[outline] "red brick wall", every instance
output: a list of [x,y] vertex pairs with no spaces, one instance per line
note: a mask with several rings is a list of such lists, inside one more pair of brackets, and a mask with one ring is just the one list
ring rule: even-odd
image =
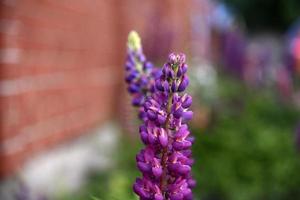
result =
[[[122,89],[121,85],[123,81],[122,74],[126,40],[128,31],[135,28],[145,36],[147,28],[152,25],[148,17],[157,8],[163,9],[159,0],[142,2],[137,0],[122,1],[118,0],[84,0],[1,0],[0,5],[0,123],[1,128],[0,141],[0,176],[6,175],[19,169],[24,161],[36,153],[86,132],[87,130],[112,118]],[[183,30],[180,24],[186,27],[188,14],[184,1],[175,0],[176,4],[170,0],[165,4],[169,7],[165,13],[164,20],[170,19],[176,30],[180,29],[176,49],[184,46],[183,38],[188,39],[188,32]],[[185,13],[184,17],[178,19],[176,12]]]
[[116,51],[120,46],[114,39],[118,27],[112,26],[117,19],[115,14],[113,1],[51,0],[36,0],[14,1],[1,1],[0,33],[1,45],[1,88],[0,92],[1,134],[1,174],[17,169],[23,161],[34,153],[59,142],[75,136],[96,125],[110,118],[115,104],[115,89],[118,85],[119,73],[118,69],[122,63],[121,59],[114,59],[120,57],[120,53]]

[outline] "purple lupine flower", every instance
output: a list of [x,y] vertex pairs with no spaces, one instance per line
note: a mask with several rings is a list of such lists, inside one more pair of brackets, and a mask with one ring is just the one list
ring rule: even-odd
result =
[[21,181],[19,188],[19,189],[15,195],[15,199],[18,200],[30,200],[30,192],[28,187],[22,182]]
[[[159,76],[158,69],[154,68],[152,63],[148,61],[143,53],[140,38],[135,31],[130,31],[128,38],[128,48],[127,57],[125,65],[126,74],[125,75],[125,80],[128,85],[128,91],[132,96],[132,104],[138,107],[142,106],[147,96],[148,95],[155,91],[154,85],[154,81],[157,76]],[[140,113],[140,118],[144,118],[143,117]]]
[[191,169],[193,162],[191,148],[194,139],[191,135],[186,122],[192,118],[193,112],[188,109],[192,103],[192,97],[187,94],[182,94],[188,86],[189,82],[188,76],[186,75],[187,67],[184,54],[175,54],[173,53],[169,55],[168,62],[163,66],[162,73],[155,81],[155,91],[152,95],[148,97],[144,103],[143,110],[144,115],[143,122],[139,129],[141,139],[146,146],[136,157],[137,165],[142,174],[142,178],[137,178],[133,187],[135,193],[139,196],[141,200],[192,200],[192,189],[196,183],[191,174]]
[[19,187],[15,195],[14,194],[14,199],[17,200],[29,200],[33,199],[40,200],[47,200],[47,197],[45,195],[41,194],[39,194],[33,195],[32,190],[31,192],[27,185],[26,187],[25,182],[19,182]]

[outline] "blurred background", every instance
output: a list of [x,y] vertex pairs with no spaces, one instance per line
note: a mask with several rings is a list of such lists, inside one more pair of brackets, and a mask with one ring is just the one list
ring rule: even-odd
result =
[[126,52],[126,41],[128,32],[133,29],[141,34],[144,54],[157,66],[162,66],[171,51],[187,53],[191,83],[189,92],[193,95],[194,119],[189,123],[196,140],[193,148],[195,163],[193,172],[198,184],[194,191],[196,200],[295,200],[300,198],[300,1],[296,0],[155,0],[22,0],[0,0],[0,178],[0,200],[78,200],[89,199],[112,200],[136,200],[131,188],[135,179],[139,174],[135,166],[135,155],[143,145],[139,142],[137,112],[131,107],[123,77]]

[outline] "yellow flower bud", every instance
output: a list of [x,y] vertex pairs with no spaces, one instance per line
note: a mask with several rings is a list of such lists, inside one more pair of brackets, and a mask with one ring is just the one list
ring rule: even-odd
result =
[[134,51],[136,51],[140,49],[141,49],[141,39],[136,31],[135,32],[134,30],[130,32],[128,36],[128,43],[127,41],[128,48],[129,48]]

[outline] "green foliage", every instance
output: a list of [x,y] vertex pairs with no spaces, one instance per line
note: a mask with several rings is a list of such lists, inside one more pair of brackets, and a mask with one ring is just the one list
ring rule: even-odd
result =
[[296,150],[294,143],[294,128],[300,113],[288,105],[283,105],[276,101],[274,97],[261,91],[254,91],[246,88],[242,85],[231,81],[227,82],[223,80],[221,96],[216,119],[209,129],[204,133],[194,129],[194,133],[197,137],[193,152],[196,158],[195,174],[199,184],[195,193],[204,199],[246,200],[259,199],[263,200],[274,199],[300,199],[300,175],[298,169],[300,169],[300,154]]
[[225,4],[226,3],[238,11],[245,20],[246,24],[250,30],[275,30],[284,31],[299,17],[300,7],[300,0],[224,0]]

